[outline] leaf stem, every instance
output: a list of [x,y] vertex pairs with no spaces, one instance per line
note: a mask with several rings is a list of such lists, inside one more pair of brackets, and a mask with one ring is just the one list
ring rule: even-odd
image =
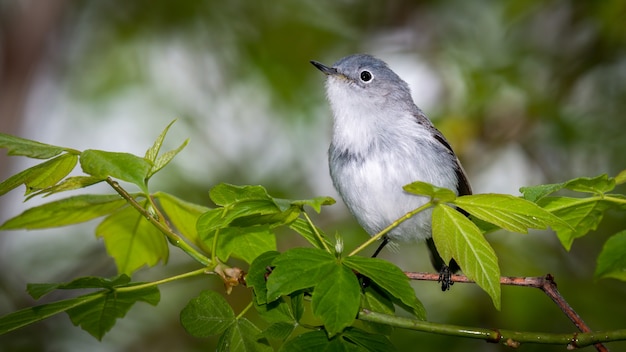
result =
[[237,315],[236,319],[238,319],[242,318],[247,311],[253,306],[253,302],[252,301]]
[[579,348],[603,342],[626,340],[626,329],[607,331],[606,332],[566,333],[521,332],[511,330],[478,328],[429,322],[413,319],[374,312],[367,310],[361,310],[358,315],[358,319],[365,321],[373,322],[406,329],[446,335],[478,339],[482,339],[488,342],[501,343],[510,347],[518,347],[522,342],[543,344],[560,345],[565,345],[569,349]]
[[312,230],[324,248],[328,253],[332,253],[326,242],[317,229],[308,215],[305,211],[301,211],[307,221],[311,227]]
[[371,244],[375,242],[381,238],[394,228],[403,222],[407,220],[416,214],[425,210],[433,205],[433,199],[418,208],[408,212],[381,231],[373,236],[350,253],[348,256],[352,256],[358,253]]
[[200,275],[210,273],[206,268],[202,268],[193,271],[178,275],[170,277],[160,280],[141,284],[116,288],[115,287],[115,291],[120,292],[125,292],[138,290],[159,285],[186,278]]
[[214,262],[192,247],[179,236],[172,231],[169,227],[162,223],[145,209],[125,190],[115,181],[108,176],[105,181],[123,198],[140,213],[151,223],[165,235],[171,244],[179,248],[204,266],[212,266]]

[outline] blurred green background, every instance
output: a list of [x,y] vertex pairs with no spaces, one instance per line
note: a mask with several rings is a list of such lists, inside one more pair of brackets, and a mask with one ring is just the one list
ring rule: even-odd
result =
[[[476,192],[518,193],[519,186],[562,181],[579,176],[614,175],[626,167],[626,2],[621,0],[403,1],[193,1],[139,0],[133,1],[1,0],[0,9],[0,131],[48,143],[82,149],[94,148],[143,154],[161,130],[174,118],[178,118],[165,145],[170,150],[189,137],[192,141],[171,166],[154,178],[151,189],[170,192],[184,199],[208,205],[207,189],[220,182],[263,185],[275,196],[293,198],[335,195],[328,173],[326,155],[332,120],[324,97],[323,76],[308,63],[311,58],[329,64],[346,55],[366,51],[384,60],[410,84],[415,101],[445,134],[463,162]],[[593,281],[594,262],[606,238],[624,227],[625,213],[610,212],[597,231],[577,241],[568,254],[550,231],[521,235],[498,232],[489,235],[505,275],[522,276],[554,275],[564,296],[594,330],[626,328],[626,284],[611,280]],[[178,312],[200,289],[221,289],[218,279],[210,277],[163,285],[161,303],[156,308],[139,303],[99,342],[72,324],[65,314],[0,337],[0,351],[201,351],[214,349],[217,339],[190,338],[178,323]],[[96,221],[79,226],[39,232],[0,232],[0,315],[35,304],[23,291],[27,282],[57,282],[87,275],[114,276],[116,267],[92,232]],[[472,326],[547,332],[572,332],[577,330],[542,293],[534,289],[503,287],[503,311],[495,311],[487,295],[471,285],[455,285],[451,292],[441,293],[435,283],[419,282],[413,285],[433,321]],[[444,351],[503,351],[509,348],[478,341],[396,330],[391,338],[399,350]],[[328,233],[340,232],[351,247],[367,238],[340,202],[314,218]],[[431,270],[423,244],[385,252],[383,256],[409,271]],[[173,251],[169,264],[138,272],[135,280],[154,280],[198,267],[188,257]],[[23,204],[21,191],[14,191],[0,199],[0,222],[42,201],[36,199]],[[29,161],[2,155],[0,159],[1,180],[33,164]],[[241,310],[251,293],[238,287],[228,299]],[[287,231],[279,237],[281,249],[304,244]],[[523,345],[520,351],[563,351],[563,346]],[[615,350],[626,349],[626,342],[607,345]],[[66,293],[57,293],[42,301],[62,299]],[[105,186],[92,191],[110,192]]]

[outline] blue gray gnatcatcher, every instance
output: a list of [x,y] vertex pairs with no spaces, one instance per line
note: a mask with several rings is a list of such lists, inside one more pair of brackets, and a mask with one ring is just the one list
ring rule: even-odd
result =
[[[391,70],[386,63],[370,55],[358,54],[341,58],[331,68],[313,60],[313,65],[327,76],[326,91],[334,118],[332,140],[329,150],[330,173],[335,187],[351,212],[360,224],[371,236],[379,232],[408,212],[421,206],[427,202],[427,198],[409,194],[402,187],[416,180],[455,190],[458,195],[471,194],[471,188],[461,164],[447,141],[420,109],[414,103],[407,83]],[[460,269],[456,262],[445,263],[437,252],[431,236],[431,210],[417,214],[389,232],[375,253],[374,257],[390,241],[410,241],[427,240],[433,265],[440,273],[440,279],[444,292],[451,285],[450,274]]]

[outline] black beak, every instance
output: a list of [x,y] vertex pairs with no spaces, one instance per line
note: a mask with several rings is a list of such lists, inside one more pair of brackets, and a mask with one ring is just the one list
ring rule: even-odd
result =
[[338,72],[335,68],[329,67],[319,62],[313,60],[309,61],[318,69],[322,72],[327,75],[334,75],[338,74]]

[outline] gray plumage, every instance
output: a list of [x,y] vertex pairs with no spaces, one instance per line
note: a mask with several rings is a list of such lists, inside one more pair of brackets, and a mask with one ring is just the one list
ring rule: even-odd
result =
[[[423,205],[428,199],[404,192],[402,187],[414,181],[422,181],[454,190],[460,195],[471,194],[471,189],[459,161],[445,138],[414,103],[407,83],[399,77],[382,61],[370,55],[358,54],[342,58],[331,67],[312,61],[315,66],[327,75],[326,90],[334,118],[332,142],[329,149],[330,172],[335,187],[358,222],[371,235],[376,234],[406,213]],[[406,221],[389,233],[388,238],[393,241],[412,241],[429,239],[431,235],[431,211],[421,213]]]

